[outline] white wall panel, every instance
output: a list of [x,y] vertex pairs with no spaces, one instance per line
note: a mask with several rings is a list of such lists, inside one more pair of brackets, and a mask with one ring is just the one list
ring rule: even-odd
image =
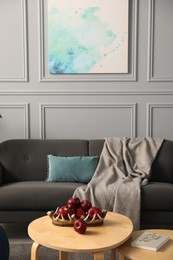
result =
[[173,111],[173,32],[172,28],[173,22],[173,0],[129,0],[129,73],[123,74],[49,75],[48,70],[48,60],[47,9],[47,0],[0,0],[0,112],[2,119],[0,117],[0,140],[15,138],[100,138],[107,136],[163,136],[168,139],[172,139],[173,127],[172,115]]
[[6,82],[27,81],[27,30],[26,23],[27,25],[26,16],[26,0],[1,0],[0,3],[0,81]]
[[173,32],[172,28],[173,22],[173,0],[167,0],[163,1],[161,0],[149,0],[149,44],[148,49],[149,47],[148,58],[148,81],[173,81]]
[[0,114],[2,118],[0,118],[0,141],[11,139],[19,139],[23,138],[25,139],[29,138],[29,104],[24,104],[18,103],[13,104],[7,103],[0,103]]
[[173,103],[169,104],[170,103],[152,103],[148,103],[147,106],[147,136],[156,136],[166,138],[172,140],[173,140],[173,126],[172,122],[173,108]]
[[40,138],[102,138],[110,136],[135,136],[136,132],[136,104],[40,104]]

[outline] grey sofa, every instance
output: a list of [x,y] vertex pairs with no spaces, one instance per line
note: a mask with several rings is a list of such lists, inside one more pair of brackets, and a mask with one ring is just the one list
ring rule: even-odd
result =
[[[72,182],[63,182],[49,183],[45,181],[47,176],[47,154],[63,156],[75,156],[100,155],[103,147],[104,140],[59,140],[48,140],[32,139],[30,140],[10,140],[0,143],[0,223],[9,222],[29,222],[38,217],[45,215],[48,210],[56,209],[57,206],[64,205],[69,197],[71,197],[75,189],[84,183]],[[141,228],[166,228],[173,229],[173,141],[165,140],[152,166],[152,174],[148,185],[141,187]]]

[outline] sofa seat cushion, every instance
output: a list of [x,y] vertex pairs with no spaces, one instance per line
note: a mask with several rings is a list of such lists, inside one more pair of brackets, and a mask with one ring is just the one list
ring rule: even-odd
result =
[[[59,206],[66,204],[67,200],[72,196],[76,188],[85,184],[81,183],[63,182],[52,183],[48,183],[44,181],[29,181],[25,182],[20,182],[10,183],[0,186],[0,210],[38,210],[36,211],[43,210],[55,210]],[[58,204],[61,202],[61,205]]]
[[168,183],[156,182],[150,182],[146,185],[141,187],[141,209],[144,210],[152,210],[169,211],[173,211],[173,185]]

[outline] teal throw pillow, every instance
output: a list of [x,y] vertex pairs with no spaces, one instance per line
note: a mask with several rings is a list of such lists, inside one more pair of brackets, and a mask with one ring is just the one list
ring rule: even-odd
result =
[[95,171],[98,164],[99,158],[99,156],[84,156],[64,157],[58,156],[48,155],[48,173],[47,182],[75,182],[88,183],[91,179]]

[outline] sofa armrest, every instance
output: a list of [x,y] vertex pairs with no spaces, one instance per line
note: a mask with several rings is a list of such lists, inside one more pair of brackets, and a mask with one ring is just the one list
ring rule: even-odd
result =
[[0,165],[0,187],[2,185],[3,181],[3,168],[1,164]]

